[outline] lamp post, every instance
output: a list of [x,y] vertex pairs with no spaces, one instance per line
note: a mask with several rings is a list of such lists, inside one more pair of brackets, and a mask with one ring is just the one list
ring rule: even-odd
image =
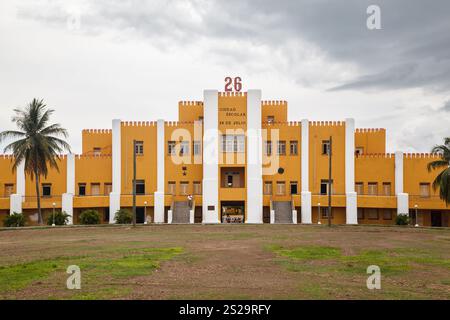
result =
[[418,205],[416,204],[414,205],[415,211],[415,220],[416,224],[415,222],[415,227],[419,227],[419,224],[417,222],[417,217]]
[[147,201],[144,201],[144,224],[147,224]]
[[321,225],[321,220],[320,222],[321,216],[320,205],[321,205],[319,201],[318,206],[318,225]]
[[52,221],[53,219],[52,226],[53,228],[55,225],[55,209],[56,203],[53,202],[52,204],[53,208],[53,217]]

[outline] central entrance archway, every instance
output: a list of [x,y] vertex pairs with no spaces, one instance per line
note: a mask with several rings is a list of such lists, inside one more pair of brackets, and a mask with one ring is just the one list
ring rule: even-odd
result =
[[221,204],[221,222],[224,223],[244,223],[245,221],[245,201],[222,201]]

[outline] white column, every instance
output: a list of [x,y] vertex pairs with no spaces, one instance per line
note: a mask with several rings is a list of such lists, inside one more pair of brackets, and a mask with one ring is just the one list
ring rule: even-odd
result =
[[11,195],[10,198],[10,214],[17,213],[22,213],[22,203],[24,202],[25,192],[25,163],[22,161],[18,166],[16,169],[16,193]]
[[263,197],[262,193],[263,188],[262,183],[262,140],[261,123],[262,119],[261,110],[261,90],[248,90],[247,95],[247,168],[247,223],[263,223]]
[[311,193],[309,190],[309,121],[306,119],[302,119],[301,124],[301,223],[309,224],[312,223],[312,211],[311,206],[312,204]]
[[157,121],[157,142],[156,140],[157,152],[157,189],[154,193],[154,223],[164,223],[164,207],[165,197],[164,197],[165,179],[165,122],[162,118]]
[[203,216],[202,223],[220,223],[219,218],[219,213],[218,180],[219,170],[218,172],[219,154],[218,149],[219,145],[218,122],[218,90],[204,90],[204,120],[203,149],[203,184],[202,188],[203,192],[203,209],[202,207]]
[[355,191],[355,183],[354,179],[355,171],[355,124],[354,119],[348,118],[345,122],[345,179],[346,201],[346,224],[357,224],[357,195]]
[[404,191],[403,186],[403,179],[404,170],[403,161],[404,159],[403,152],[397,151],[395,154],[395,193],[397,197],[397,215],[405,214],[404,215],[409,214],[409,194],[402,192]]
[[115,214],[120,208],[121,182],[121,154],[122,150],[121,145],[121,119],[114,119],[112,122],[112,191],[110,194],[110,223],[115,223]]
[[75,154],[67,154],[67,161],[66,166],[67,170],[66,187],[66,192],[62,196],[62,211],[70,215],[68,219],[68,223],[69,225],[73,224],[73,197],[75,193]]

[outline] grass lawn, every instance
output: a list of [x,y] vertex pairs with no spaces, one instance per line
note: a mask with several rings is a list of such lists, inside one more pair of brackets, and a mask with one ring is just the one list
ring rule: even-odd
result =
[[[450,299],[450,229],[438,229],[362,226],[339,226],[330,228],[323,226],[280,225],[151,225],[134,228],[122,226],[83,227],[44,229],[0,230],[0,299]],[[381,270],[381,290],[369,290],[366,286],[368,265],[378,265]],[[71,264],[81,268],[81,290],[66,289],[67,268]]]

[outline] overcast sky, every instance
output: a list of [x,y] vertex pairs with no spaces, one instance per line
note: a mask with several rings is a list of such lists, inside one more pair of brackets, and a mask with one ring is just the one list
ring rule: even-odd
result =
[[[43,98],[56,112],[52,120],[60,123],[69,130],[73,151],[81,153],[81,129],[86,128],[111,128],[111,119],[134,120],[177,120],[177,101],[182,100],[201,100],[204,88],[223,90],[225,76],[241,76],[245,89],[262,89],[263,99],[288,100],[289,120],[342,120],[349,116],[355,118],[357,127],[382,127],[387,129],[387,151],[427,152],[445,136],[450,136],[450,0],[370,0],[326,1],[322,0],[262,1],[229,0],[225,1],[199,0],[181,1],[105,0],[85,1],[1,0],[0,8],[0,130],[15,128],[11,125],[12,108],[25,106],[33,97]],[[368,30],[366,7],[376,3],[381,9],[381,30]]]

